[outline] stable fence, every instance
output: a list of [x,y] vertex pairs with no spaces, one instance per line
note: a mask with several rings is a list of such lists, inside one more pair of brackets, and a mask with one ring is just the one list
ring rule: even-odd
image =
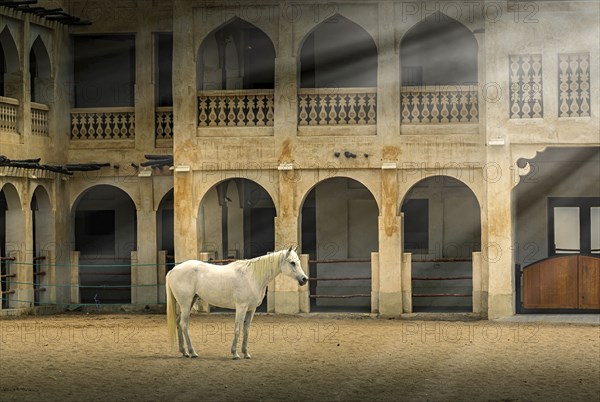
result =
[[[173,256],[164,251],[159,251],[155,263],[139,263],[137,251],[132,251],[129,259],[105,259],[93,261],[76,251],[71,252],[69,263],[57,263],[55,253],[48,251],[27,263],[19,252],[0,258],[1,309],[28,309],[38,306],[52,306],[70,308],[81,306],[144,306],[165,304],[165,275],[176,263]],[[288,295],[292,292],[298,293],[299,312],[324,311],[323,306],[333,306],[339,311],[361,311],[378,312],[380,292],[388,283],[380,283],[379,272],[379,253],[371,253],[371,258],[357,259],[309,259],[307,255],[300,255],[302,263],[309,278],[309,286],[299,287],[295,281],[281,275],[268,284],[267,311],[275,312],[275,299],[277,294]],[[480,313],[486,310],[488,277],[482,269],[481,253],[475,251],[470,259],[413,259],[410,253],[403,253],[400,276],[402,299],[402,312],[411,313],[415,310],[413,305],[424,299],[469,299],[470,311]],[[414,268],[414,264],[425,263],[462,263],[469,263],[472,269],[470,275],[449,275],[419,274]],[[462,281],[469,291],[424,291],[419,288],[419,283],[449,283]],[[209,260],[207,253],[201,253],[200,259],[216,264],[229,263],[236,260]],[[346,270],[332,269],[336,267],[351,267]]]

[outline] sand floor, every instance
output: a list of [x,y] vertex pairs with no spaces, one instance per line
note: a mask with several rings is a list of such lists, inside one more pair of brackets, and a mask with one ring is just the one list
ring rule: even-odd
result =
[[132,313],[116,314],[70,313],[56,316],[29,316],[2,320],[0,347],[0,400],[52,401],[57,400],[90,401],[133,400],[414,400],[490,400],[494,401],[555,400],[600,401],[600,329],[597,325],[429,321],[416,321],[320,316],[302,317],[274,315],[256,315],[250,335],[250,360],[232,361],[229,356],[234,317],[229,314],[196,314],[191,317],[190,334],[200,357],[196,359],[182,358],[168,347],[165,315]]

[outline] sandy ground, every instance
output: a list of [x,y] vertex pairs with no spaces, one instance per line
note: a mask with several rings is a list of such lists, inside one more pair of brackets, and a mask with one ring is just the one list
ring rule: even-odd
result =
[[251,335],[251,360],[232,361],[228,356],[234,317],[228,314],[194,315],[191,320],[190,334],[200,357],[196,359],[183,358],[168,349],[164,315],[152,314],[74,314],[2,319],[0,351],[0,400],[52,401],[57,400],[91,401],[130,400],[398,400],[492,400],[496,401],[547,400],[600,401],[600,327],[592,325],[428,321],[412,321],[365,318],[256,315]]

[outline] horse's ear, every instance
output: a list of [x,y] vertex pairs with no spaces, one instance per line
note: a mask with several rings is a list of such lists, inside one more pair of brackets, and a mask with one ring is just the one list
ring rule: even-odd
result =
[[295,253],[297,251],[297,247],[299,246],[295,246],[294,245],[293,250]]
[[287,251],[286,256],[287,256],[291,253],[292,249],[292,246],[290,246],[290,247]]

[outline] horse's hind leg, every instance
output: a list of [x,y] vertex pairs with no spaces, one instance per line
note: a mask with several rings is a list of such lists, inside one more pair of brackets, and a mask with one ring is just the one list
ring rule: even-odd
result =
[[178,309],[176,319],[176,324],[178,339],[179,350],[185,358],[190,356],[186,353],[184,343],[182,330],[180,322],[181,322],[181,312],[179,308]]
[[247,310],[246,306],[242,307],[238,306],[236,308],[236,312],[234,330],[234,337],[231,348],[231,354],[233,359],[236,360],[241,359],[236,350],[239,336],[240,332],[243,325]]
[[[181,310],[179,324],[180,330],[179,334],[180,338],[180,349],[184,356],[193,358],[198,357],[198,355],[193,348],[188,332],[189,320],[190,313],[191,307],[191,303],[186,306],[181,305]],[[185,339],[189,353],[190,354],[186,353],[183,344],[182,337],[185,337]]]
[[243,332],[242,348],[242,352],[244,356],[244,359],[250,359],[251,355],[249,354],[247,349],[248,335],[249,328],[251,324],[255,311],[255,309],[248,311],[245,316]]

